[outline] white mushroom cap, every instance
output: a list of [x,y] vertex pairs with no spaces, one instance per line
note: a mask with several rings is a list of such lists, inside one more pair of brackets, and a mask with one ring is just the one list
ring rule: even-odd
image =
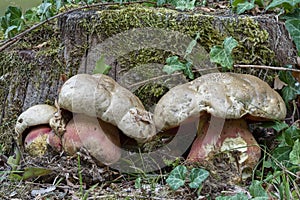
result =
[[122,132],[130,137],[135,139],[139,142],[144,142],[153,137],[156,133],[154,122],[152,120],[152,114],[146,111],[140,100],[131,92],[121,86],[111,78],[105,75],[99,74],[95,75],[83,74],[78,74],[67,80],[62,87],[59,96],[58,103],[60,107],[75,113],[81,113],[93,117],[97,117],[106,122],[108,122],[118,127]]
[[225,73],[210,73],[202,76],[188,83],[174,87],[161,98],[156,107],[154,113],[154,118],[157,129],[162,130],[178,126],[182,122],[189,117],[199,115],[200,112],[206,111],[214,116],[226,119],[236,119],[249,115],[253,118],[259,118],[273,120],[281,120],[285,118],[286,114],[286,106],[280,95],[265,82],[254,76],[245,74]]
[[15,127],[15,132],[19,135],[23,133],[27,128],[38,125],[45,124],[49,124],[49,121],[54,115],[57,111],[58,110],[54,107],[46,104],[40,104],[31,107],[26,110],[18,117]]

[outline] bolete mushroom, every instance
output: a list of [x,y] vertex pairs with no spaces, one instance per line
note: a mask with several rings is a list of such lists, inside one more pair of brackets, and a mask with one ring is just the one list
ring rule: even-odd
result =
[[[47,146],[48,144],[57,150],[60,150],[61,146],[59,137],[52,135],[50,126],[49,125],[49,121],[57,110],[55,107],[45,104],[40,104],[31,107],[24,111],[18,118],[15,127],[15,131],[17,134],[17,141],[19,146],[24,148],[29,154],[33,156],[37,156],[44,155],[47,150]],[[51,140],[47,140],[51,134]]]
[[140,100],[131,92],[121,86],[111,78],[105,75],[99,74],[95,75],[83,74],[79,74],[72,77],[65,82],[60,91],[58,101],[59,107],[70,111],[74,113],[81,113],[92,117],[96,117],[104,121],[116,126],[126,135],[136,140],[141,143],[145,142],[152,138],[156,133],[154,122],[152,120],[152,114],[144,109],[144,107]]
[[265,82],[255,76],[243,74],[229,73],[210,73],[202,76],[188,83],[174,87],[162,97],[156,106],[154,113],[154,120],[158,130],[166,130],[178,126],[188,118],[195,116],[200,116],[200,123],[198,129],[199,133],[193,144],[187,159],[190,161],[201,161],[209,159],[211,155],[220,152],[226,152],[239,151],[239,157],[234,159],[239,163],[240,171],[247,167],[253,169],[260,157],[260,149],[251,132],[247,129],[247,125],[245,119],[256,120],[281,120],[285,118],[286,114],[286,109],[285,104],[280,95]]
[[72,120],[67,124],[65,133],[62,137],[62,145],[65,151],[66,152],[71,155],[79,151],[82,146],[99,162],[96,163],[101,164],[110,165],[118,161],[121,155],[119,135],[119,130],[114,126],[99,119],[82,114],[74,114]]

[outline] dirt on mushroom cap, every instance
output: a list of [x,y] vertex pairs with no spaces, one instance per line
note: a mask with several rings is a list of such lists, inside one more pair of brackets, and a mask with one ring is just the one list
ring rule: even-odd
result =
[[200,112],[205,111],[217,117],[228,119],[237,119],[247,115],[250,115],[256,118],[275,120],[281,120],[285,118],[286,114],[286,109],[285,104],[280,95],[265,82],[254,76],[245,74],[227,73],[210,73],[202,76],[195,80],[185,84],[177,86],[173,88],[161,98],[156,107],[154,113],[154,117],[155,123],[158,129],[162,130],[177,126],[186,119],[191,116],[199,115]]

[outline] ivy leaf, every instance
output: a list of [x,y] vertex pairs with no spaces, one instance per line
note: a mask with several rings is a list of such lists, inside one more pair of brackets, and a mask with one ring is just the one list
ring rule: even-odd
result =
[[191,170],[190,177],[191,183],[189,185],[190,188],[199,188],[203,181],[206,180],[209,175],[209,172],[203,169],[198,168],[194,168]]
[[283,161],[289,160],[289,154],[291,151],[291,147],[287,146],[282,146],[284,147],[278,147],[275,149],[274,150],[272,154],[272,156],[280,162]]
[[181,11],[187,10],[191,10],[195,8],[195,4],[196,0],[180,0],[176,1],[176,9],[183,10]]
[[254,0],[250,1],[252,2],[245,1],[244,3],[239,3],[237,6],[237,14],[241,14],[248,10],[250,10],[254,8],[255,7],[254,2]]
[[298,128],[294,125],[291,126],[283,132],[283,136],[285,140],[284,142],[289,146],[292,147],[294,145],[294,141],[298,139],[299,137],[300,139],[300,129]]
[[99,59],[97,60],[95,68],[93,71],[93,74],[106,74],[104,75],[108,74],[111,68],[111,66],[105,64],[105,60],[104,55],[101,55]]
[[300,3],[300,0],[274,0],[266,7],[266,11],[267,10],[271,8],[282,6],[285,8],[295,7],[296,4]]
[[5,38],[9,38],[14,36],[17,32],[23,29],[24,21],[21,9],[18,7],[13,6],[9,6],[6,11],[4,16],[3,16],[0,18],[1,22],[0,22],[2,30],[3,30]]
[[180,165],[176,167],[170,172],[170,174],[166,180],[171,189],[176,190],[180,187],[184,185],[187,172],[187,168],[185,167],[186,166]]
[[300,85],[293,76],[291,72],[289,71],[281,71],[278,73],[281,81],[285,82],[288,85],[284,87],[281,92],[282,94],[282,96],[286,104],[288,105],[289,101],[294,100],[300,93]]
[[[300,51],[300,20],[299,18],[297,19],[290,19],[285,22],[286,29],[287,29],[293,40],[297,48],[298,52]],[[299,1],[300,3],[300,0]]]
[[262,186],[260,181],[254,180],[253,180],[249,188],[249,190],[250,194],[254,197],[256,197],[252,199],[257,199],[255,198],[260,197],[259,199],[264,199],[268,200],[269,198],[268,194],[267,193]]
[[9,16],[10,25],[14,25],[18,26],[23,23],[22,14],[22,12],[20,8],[18,7],[13,6],[9,6],[6,11],[5,15]]
[[164,66],[163,71],[169,74],[171,74],[177,71],[180,71],[185,70],[185,65],[178,60],[178,56],[170,56],[172,57],[168,57],[166,61],[167,65]]
[[192,63],[188,61],[185,65],[185,69],[182,71],[184,71],[184,75],[188,77],[190,79],[194,79],[194,74],[192,70]]
[[167,73],[167,74],[171,74],[177,71],[183,71],[184,75],[191,79],[194,79],[194,75],[192,71],[192,63],[188,61],[189,62],[183,63],[180,61],[179,60],[178,56],[170,56],[172,57],[168,57],[166,61],[167,65],[164,66],[163,71]]
[[291,152],[290,152],[289,156],[289,160],[290,160],[292,164],[297,165],[299,165],[300,163],[300,143],[298,138],[294,143],[294,145]]
[[40,15],[40,21],[46,20],[48,18],[52,16],[53,16],[54,13],[51,11],[52,3],[49,3],[45,2],[41,4],[38,7],[37,13]]
[[300,8],[295,8],[294,11],[281,16],[280,15],[280,19],[288,20],[291,19],[300,19]]
[[211,49],[210,54],[210,58],[211,62],[214,62],[220,64],[223,68],[228,69],[232,69],[233,65],[233,60],[231,55],[233,48],[235,48],[238,44],[238,42],[232,37],[227,37],[224,41],[222,45],[223,46],[213,46]]
[[26,10],[25,14],[24,15],[25,20],[30,21],[37,22],[39,21],[39,17],[38,17],[36,8],[31,8],[33,9]]
[[283,130],[288,128],[289,127],[288,124],[287,124],[284,122],[279,121],[276,121],[272,122],[264,122],[261,126],[265,128],[273,128],[273,129],[277,131],[275,132],[279,132]]

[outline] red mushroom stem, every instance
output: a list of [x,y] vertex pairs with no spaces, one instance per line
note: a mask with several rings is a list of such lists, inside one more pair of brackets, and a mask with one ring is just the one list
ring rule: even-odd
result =
[[[200,162],[204,160],[208,160],[217,154],[221,152],[228,153],[229,157],[236,160],[239,164],[242,171],[244,167],[253,169],[258,162],[261,156],[261,152],[260,148],[252,134],[248,129],[246,121],[242,119],[233,119],[225,120],[220,118],[212,117],[210,121],[202,126],[204,127],[200,127],[200,132],[194,142],[191,149],[189,154],[187,160],[193,162],[195,161]],[[240,151],[239,158],[235,158],[230,154],[235,151]]]
[[35,156],[39,156],[44,154],[47,150],[47,144],[51,146],[54,150],[59,151],[61,150],[61,145],[60,138],[54,134],[49,126],[50,125],[37,125],[29,130],[29,131],[25,138],[24,143],[24,147],[25,149],[30,155]]

